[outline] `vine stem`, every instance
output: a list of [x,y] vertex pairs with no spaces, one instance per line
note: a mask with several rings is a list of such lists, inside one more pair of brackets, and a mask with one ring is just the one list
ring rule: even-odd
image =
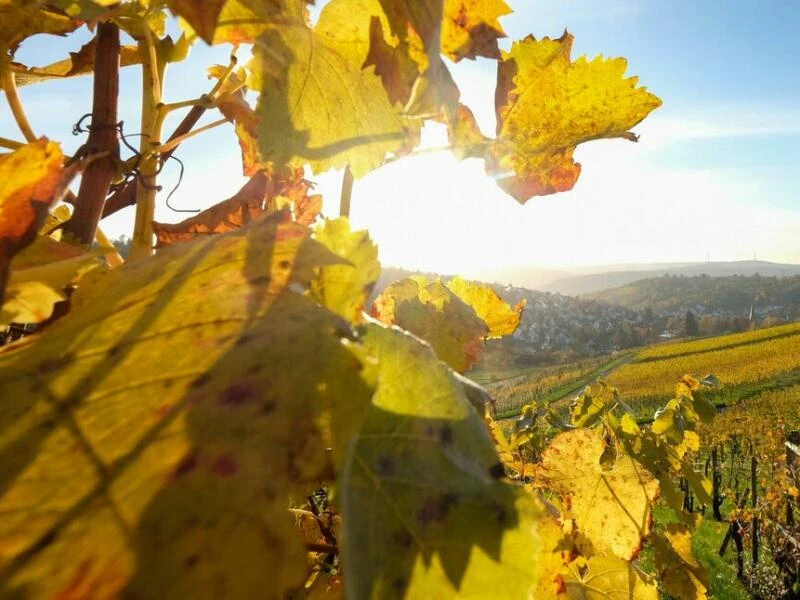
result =
[[163,118],[161,108],[161,83],[166,65],[158,60],[151,32],[145,27],[146,34],[139,43],[140,53],[142,57],[142,96],[140,153],[143,157],[139,167],[141,177],[136,187],[136,210],[134,230],[131,244],[130,259],[134,260],[152,255],[153,251],[153,224],[157,186],[158,154],[153,150],[160,145],[160,140]]
[[152,149],[151,152],[156,154],[170,151],[183,142],[204,132],[230,122],[227,118],[223,118],[198,128],[186,133]]
[[2,81],[2,87],[6,95],[9,106],[16,122],[26,141],[33,142],[38,140],[29,122],[18,94],[14,74],[9,67],[7,60],[3,59],[0,65],[0,78]]
[[12,140],[4,137],[0,137],[0,147],[12,150],[16,150],[25,145],[24,143]]
[[116,24],[110,21],[98,25],[96,34],[97,50],[94,71],[92,120],[88,138],[85,146],[88,154],[100,156],[88,164],[83,173],[78,194],[75,200],[73,215],[65,225],[65,232],[70,233],[82,244],[89,245],[94,241],[98,224],[102,214],[106,196],[116,172],[119,159],[119,141],[117,135],[117,105],[119,93],[120,31]]
[[354,178],[349,165],[347,165],[344,170],[340,201],[340,208],[339,215],[345,217],[350,217],[352,193],[354,184]]

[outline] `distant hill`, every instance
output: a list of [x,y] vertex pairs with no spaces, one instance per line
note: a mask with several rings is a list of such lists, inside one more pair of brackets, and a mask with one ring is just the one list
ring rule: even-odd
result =
[[643,310],[648,307],[657,313],[669,313],[701,305],[705,311],[747,312],[752,305],[756,311],[778,306],[787,307],[800,307],[800,275],[779,277],[758,275],[744,276],[711,277],[704,275],[687,277],[681,276],[664,275],[640,280],[622,286],[583,295],[587,298],[636,310]]
[[744,276],[754,275],[783,277],[800,275],[800,265],[775,263],[764,261],[738,261],[730,262],[690,263],[663,265],[654,264],[642,265],[630,265],[628,269],[610,269],[605,272],[576,275],[556,279],[537,289],[562,294],[579,296],[627,285],[645,279],[670,275],[724,277],[737,275]]

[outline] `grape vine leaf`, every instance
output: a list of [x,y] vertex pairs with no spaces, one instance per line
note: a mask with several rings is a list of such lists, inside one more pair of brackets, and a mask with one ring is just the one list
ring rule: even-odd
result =
[[656,564],[662,584],[668,593],[679,598],[689,600],[703,600],[707,599],[708,576],[703,566],[693,557],[691,547],[691,532],[685,524],[672,523],[667,526],[663,533],[659,532],[654,538],[655,556]]
[[53,201],[62,183],[63,155],[57,144],[43,138],[37,141],[27,144],[12,153],[0,155],[0,302],[2,302],[12,258],[36,239],[37,232],[47,214],[47,210]]
[[633,565],[616,557],[596,556],[587,559],[581,557],[569,565],[566,573],[563,577],[566,597],[576,600],[655,600],[659,598],[657,584]]
[[350,60],[346,51],[329,37],[303,25],[266,30],[254,45],[254,57],[249,66],[251,76],[248,83],[251,88],[260,92],[256,108],[259,121],[257,128],[259,146],[263,160],[300,167],[307,162],[315,173],[349,165],[354,176],[360,178],[383,163],[387,154],[396,151],[404,145],[407,137],[406,126],[398,111],[391,106],[378,78]]
[[[54,79],[61,79],[92,74],[94,68],[96,48],[96,39],[94,38],[76,52],[70,52],[70,57],[43,67],[27,67],[19,63],[12,62],[10,66],[15,75],[17,86],[22,86],[39,83]],[[129,45],[125,45],[120,47],[120,66],[123,67],[141,64],[142,60],[138,47]]]
[[11,264],[11,270],[6,290],[6,298],[0,307],[0,327],[13,323],[41,323],[52,317],[54,305],[67,299],[66,288],[78,282],[83,275],[100,266],[99,255],[97,251],[86,252],[75,246],[54,240],[47,236],[39,236],[34,243],[15,256]]
[[441,50],[447,57],[456,62],[464,58],[474,59],[478,57],[501,58],[497,40],[506,37],[505,32],[497,19],[512,12],[509,6],[502,0],[445,0],[441,37]]
[[353,323],[361,322],[364,306],[380,274],[380,266],[377,247],[370,238],[366,230],[351,231],[348,219],[344,216],[334,220],[326,220],[317,226],[314,233],[314,239],[324,245],[333,253],[346,260],[349,264],[321,266],[316,278],[311,281],[310,292],[313,298],[326,308]]
[[222,10],[227,0],[168,0],[168,6],[174,15],[182,17],[201,38],[209,44],[213,43],[219,17]]
[[398,329],[368,324],[360,331],[365,350],[375,358],[366,361],[362,376],[375,391],[356,427],[339,436],[351,445],[340,480],[339,500],[345,521],[343,563],[357,570],[358,576],[344,578],[349,597],[474,598],[525,596],[536,584],[536,555],[557,542],[539,538],[537,522],[544,514],[528,491],[500,480],[498,458],[484,424],[459,385],[426,344]]
[[415,276],[390,285],[376,300],[371,313],[385,324],[396,324],[422,338],[430,344],[440,358],[456,371],[463,372],[469,369],[478,359],[482,350],[483,339],[490,333],[488,326],[469,305],[453,293],[439,280],[429,282],[425,277]]
[[[248,102],[245,95],[247,90],[246,83],[247,75],[245,69],[240,69],[229,74],[226,80],[222,85],[214,104],[227,119],[234,123],[234,130],[240,145],[244,176],[251,176],[261,169],[269,170],[272,166],[261,157],[258,145],[258,138],[257,126],[260,120]],[[209,78],[221,78],[227,69],[219,65],[214,65],[208,69]]]
[[0,55],[9,52],[13,55],[21,42],[28,37],[38,34],[66,35],[79,27],[80,23],[74,21],[67,15],[57,9],[41,6],[36,3],[22,2],[15,0],[0,0]]
[[644,88],[636,88],[637,77],[623,78],[627,62],[621,58],[605,59],[598,57],[590,61],[585,56],[572,61],[570,57],[573,36],[565,32],[561,38],[536,40],[532,35],[514,43],[498,64],[498,83],[496,93],[497,139],[490,144],[487,153],[487,171],[496,178],[501,188],[522,203],[534,196],[554,193],[571,189],[579,176],[581,166],[572,159],[574,149],[578,144],[597,139],[618,137],[635,141],[636,135],[628,131],[662,103]]
[[468,158],[484,158],[490,139],[482,134],[472,111],[465,105],[459,104],[456,114],[447,120],[448,132],[448,140],[454,155],[459,161]]
[[309,225],[317,215],[321,200],[318,196],[306,196],[310,186],[302,177],[302,171],[293,171],[287,180],[272,176],[263,171],[257,171],[236,194],[189,218],[175,224],[154,222],[153,228],[157,241],[157,248],[198,237],[223,233],[241,228],[268,212],[278,208],[275,204],[277,199],[284,199],[289,205],[293,203],[302,224]]
[[601,460],[606,444],[600,429],[577,429],[561,433],[554,438],[542,455],[542,463],[536,468],[537,483],[564,496],[567,512],[574,517],[579,529],[589,540],[597,552],[610,552],[624,560],[629,560],[637,556],[643,540],[649,533],[652,527],[651,505],[658,495],[659,487],[653,476],[621,448],[617,448],[616,462],[610,470],[604,469]]
[[[245,43],[254,43],[260,35],[269,29],[279,27],[304,27],[308,22],[307,5],[310,0],[226,0],[216,20],[216,28],[213,35],[213,44],[226,43],[236,44]],[[181,24],[190,34],[195,32],[190,24],[182,19]],[[207,2],[196,0],[194,2],[200,11]]]
[[[0,513],[0,567],[3,573],[0,595],[15,597],[279,597],[303,581],[306,557],[285,506],[290,487],[326,479],[331,467],[314,416],[329,403],[346,404],[358,397],[360,365],[336,333],[347,324],[293,289],[308,284],[318,266],[341,261],[309,237],[309,228],[285,221],[277,214],[233,232],[166,248],[153,258],[127,263],[106,273],[90,272],[73,296],[69,317],[0,351]],[[348,394],[333,399],[334,390]]]
[[525,298],[512,307],[499,296],[490,286],[467,281],[457,276],[447,282],[446,286],[449,290],[472,308],[481,320],[485,322],[489,330],[486,338],[497,338],[513,334],[519,324],[522,311],[525,305]]

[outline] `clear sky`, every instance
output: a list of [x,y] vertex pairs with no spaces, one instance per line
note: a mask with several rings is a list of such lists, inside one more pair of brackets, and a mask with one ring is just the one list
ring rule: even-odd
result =
[[[527,34],[557,36],[566,28],[575,35],[573,55],[626,56],[631,74],[661,98],[665,104],[634,130],[642,135],[639,144],[618,140],[592,142],[579,147],[576,156],[584,170],[573,192],[533,199],[523,206],[505,195],[484,174],[480,160],[458,163],[445,153],[428,154],[394,163],[356,183],[351,214],[356,227],[368,227],[380,247],[383,264],[489,277],[495,268],[519,265],[568,268],[580,264],[651,262],[758,259],[800,263],[800,35],[800,3],[793,0],[707,2],[639,0],[507,0],[516,12],[502,20],[511,41]],[[227,125],[184,144],[179,153],[188,171],[171,204],[186,208],[204,208],[231,195],[241,184],[238,144]],[[25,87],[20,92],[36,132],[65,142],[67,153],[80,143],[70,133],[72,123],[89,110],[90,78]],[[493,134],[494,62],[480,60],[452,66],[465,103],[474,108],[484,133]],[[214,62],[226,62],[227,49],[196,46],[187,62],[169,68],[164,99],[174,101],[200,95],[208,86],[199,73]],[[35,38],[26,42],[16,57],[24,63],[38,65],[59,59],[88,39],[88,35],[75,39]],[[135,133],[140,71],[136,67],[124,70],[121,112],[128,130]],[[326,215],[336,215],[341,174],[329,173],[314,177],[326,199]],[[133,218],[131,209],[103,222],[109,235],[130,233]],[[20,139],[4,106],[0,110],[0,135]],[[425,142],[435,147],[444,141],[444,132],[434,127],[426,131]],[[173,221],[186,217],[164,207],[162,195],[156,218]],[[168,188],[177,170],[171,165],[163,183]]]

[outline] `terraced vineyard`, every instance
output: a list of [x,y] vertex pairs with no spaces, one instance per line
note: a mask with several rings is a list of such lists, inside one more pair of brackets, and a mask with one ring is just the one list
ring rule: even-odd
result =
[[532,373],[498,382],[487,386],[496,402],[496,417],[501,418],[516,416],[524,405],[534,403],[540,405],[549,403],[579,390],[593,380],[630,359],[630,353],[581,361],[573,364],[543,368]]
[[619,390],[623,398],[636,412],[639,419],[645,421],[652,418],[654,411],[672,397],[676,381],[687,373],[702,377],[713,374],[720,384],[705,393],[716,405],[728,405],[770,391],[778,391],[800,384],[800,322],[788,325],[691,341],[662,344],[643,349],[636,353],[602,357],[565,365],[507,374],[482,374],[496,402],[496,415],[501,418],[515,416],[525,404],[535,402],[540,405],[559,400],[567,401],[569,395],[602,376]]
[[629,404],[645,419],[672,394],[675,380],[688,373],[703,377],[713,373],[720,385],[705,394],[716,404],[728,404],[757,394],[764,390],[785,388],[800,382],[800,323],[784,326],[702,340],[671,344],[645,350],[637,354],[631,362],[614,371],[608,379],[610,384],[616,386]]

